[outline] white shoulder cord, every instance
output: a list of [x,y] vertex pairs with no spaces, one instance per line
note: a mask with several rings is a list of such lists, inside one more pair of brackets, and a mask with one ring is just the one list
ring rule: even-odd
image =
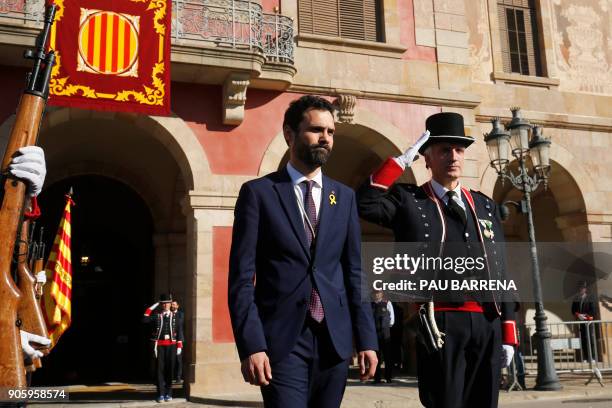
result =
[[444,345],[444,341],[442,337],[445,336],[445,333],[439,331],[434,315],[434,303],[435,302],[431,301],[427,303],[427,310],[428,316],[436,343],[437,347],[440,348]]
[[[435,337],[436,344],[440,349],[444,343],[443,337],[446,333],[440,332],[435,319],[434,312],[434,302],[430,300],[427,304],[427,315],[430,322],[434,337]],[[444,245],[445,237],[446,235],[444,217],[443,219],[442,210],[439,201],[440,199],[436,197],[435,193],[432,186],[430,181],[424,189],[428,195],[435,203],[440,217],[442,222],[443,234],[442,240],[441,244]]]

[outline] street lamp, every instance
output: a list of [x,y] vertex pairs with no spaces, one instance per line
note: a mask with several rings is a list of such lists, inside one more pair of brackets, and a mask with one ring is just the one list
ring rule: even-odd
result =
[[[550,171],[550,149],[551,141],[543,137],[541,127],[531,125],[527,120],[523,119],[519,107],[511,108],[512,114],[512,119],[506,127],[507,131],[502,130],[499,117],[492,120],[493,130],[484,136],[489,153],[491,166],[495,169],[502,184],[507,180],[524,195],[523,204],[524,211],[527,217],[532,269],[536,313],[534,319],[536,323],[536,331],[533,337],[537,353],[538,372],[536,380],[535,390],[560,390],[561,386],[554,365],[554,360],[550,342],[551,334],[546,323],[547,317],[544,311],[540,276],[531,203],[531,193],[537,190],[541,182],[547,188],[548,178]],[[519,163],[518,174],[514,174],[508,167],[510,160],[509,152]],[[534,175],[530,176],[526,166],[527,156],[531,159]],[[533,138],[528,140],[531,133]]]

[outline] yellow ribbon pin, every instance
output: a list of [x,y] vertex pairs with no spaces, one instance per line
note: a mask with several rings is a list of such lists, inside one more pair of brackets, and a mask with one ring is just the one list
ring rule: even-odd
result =
[[335,205],[337,204],[335,194],[332,190],[332,193],[329,195],[330,205]]

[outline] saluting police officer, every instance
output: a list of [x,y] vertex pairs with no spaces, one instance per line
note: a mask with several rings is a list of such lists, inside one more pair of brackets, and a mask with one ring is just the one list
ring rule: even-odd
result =
[[[184,337],[183,336],[182,325],[178,320],[175,314],[171,310],[171,305],[172,299],[171,295],[160,295],[160,301],[146,309],[143,320],[144,323],[150,323],[152,327],[151,339],[153,343],[157,372],[157,396],[156,401],[159,403],[172,400],[172,385],[174,366],[177,355],[181,355]],[[153,312],[161,303],[161,310],[154,314]]]
[[[490,245],[503,240],[503,232],[496,206],[492,199],[479,192],[470,190],[462,186],[459,180],[462,174],[465,150],[475,140],[464,133],[463,117],[457,113],[445,112],[432,115],[426,121],[427,130],[416,143],[401,156],[388,159],[359,190],[359,213],[364,219],[392,229],[397,242],[419,242],[433,246],[452,247],[453,256],[464,254],[472,255],[475,247],[487,255],[488,263],[484,276],[489,280],[504,277],[503,251],[490,249]],[[427,408],[474,408],[497,407],[501,366],[511,361],[517,341],[513,310],[510,304],[501,302],[489,293],[484,299],[475,293],[458,293],[450,300],[434,302],[435,319],[441,332],[445,333],[443,346],[437,351],[429,352],[420,342],[417,347],[419,392],[421,401]],[[395,182],[417,157],[417,153],[424,155],[427,167],[431,170],[431,180],[420,186]]]

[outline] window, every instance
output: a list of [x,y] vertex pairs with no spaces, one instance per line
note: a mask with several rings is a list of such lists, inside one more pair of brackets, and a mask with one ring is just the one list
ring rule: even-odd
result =
[[314,34],[360,40],[383,42],[382,15],[381,0],[298,0],[299,33]]
[[503,66],[505,72],[517,73],[523,75],[542,76],[542,67],[538,37],[537,17],[534,0],[498,0],[498,15],[501,37]]

